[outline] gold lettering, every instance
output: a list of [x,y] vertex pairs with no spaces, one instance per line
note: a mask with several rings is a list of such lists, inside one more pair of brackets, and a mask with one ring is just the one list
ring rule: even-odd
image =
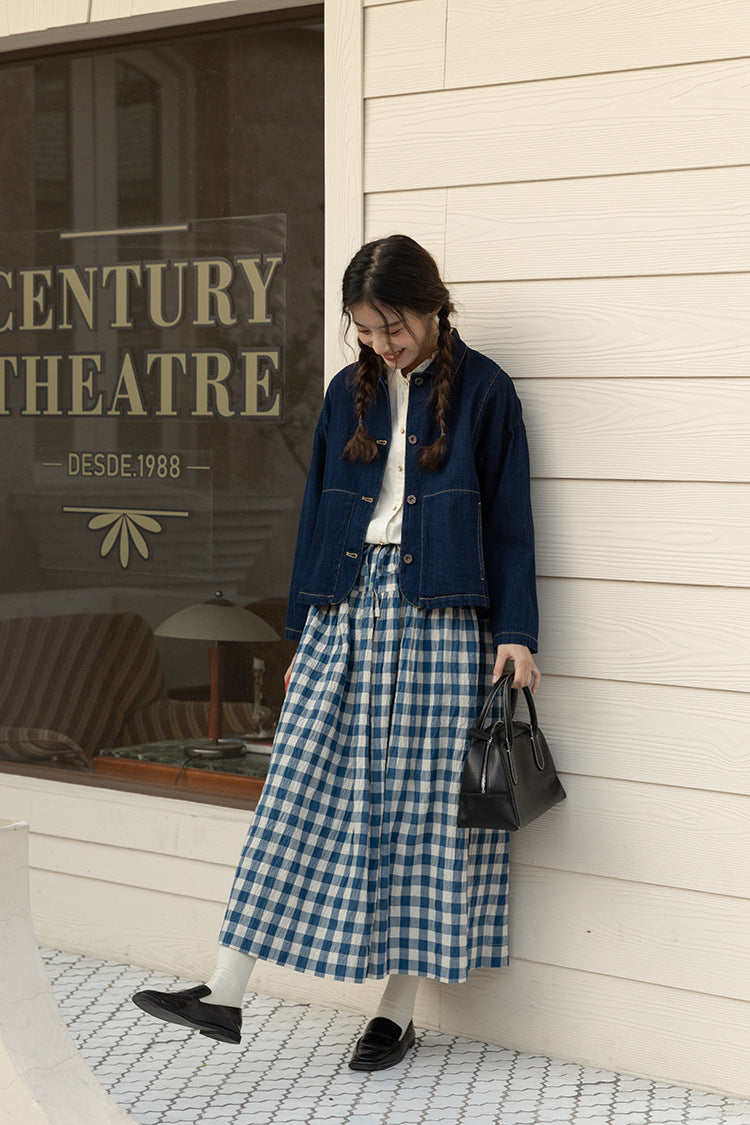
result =
[[[14,320],[13,313],[9,312],[4,324],[0,326],[0,332],[13,330]],[[10,291],[13,289],[13,277],[11,271],[0,271],[0,278],[3,278],[6,282]]]
[[110,415],[123,414],[118,401],[123,400],[125,407],[124,413],[128,416],[145,416],[147,412],[142,399],[131,351],[126,350],[123,354],[117,382],[107,414]]
[[176,282],[177,288],[177,310],[173,319],[167,321],[164,310],[165,298],[164,289],[165,271],[170,264],[167,262],[144,263],[148,290],[148,312],[152,324],[160,328],[169,328],[174,327],[182,320],[184,313],[184,279],[188,261],[177,261],[172,264],[172,268],[177,270]]
[[[227,291],[233,279],[234,273],[231,263],[224,259],[194,260],[196,287],[196,318],[192,322],[195,327],[205,327],[215,325],[230,327],[237,324],[237,319],[233,312],[232,301]],[[214,311],[213,319],[211,314],[212,306]]]
[[162,417],[176,416],[177,412],[174,406],[174,377],[177,371],[182,375],[186,375],[187,359],[186,353],[171,353],[158,352],[146,354],[146,374],[151,375],[152,366],[156,365],[157,374],[159,382],[159,407],[155,414]]
[[[103,410],[102,393],[95,390],[95,376],[101,375],[102,359],[102,354],[75,354],[70,355],[71,373],[71,415],[81,416],[92,415],[101,415]],[[84,402],[84,394],[93,401],[93,405],[87,407]]]
[[110,277],[115,276],[115,318],[110,323],[110,327],[122,329],[134,327],[130,312],[130,290],[128,282],[129,275],[133,277],[139,286],[142,282],[142,270],[140,265],[132,264],[119,264],[119,265],[104,267],[102,274],[102,285],[107,286]]
[[[39,323],[35,318],[35,308],[44,315],[46,295],[44,288],[44,282],[48,287],[52,281],[52,271],[48,269],[23,269],[19,271],[22,281],[22,330],[50,330],[52,326],[52,309],[48,310],[45,318]],[[36,288],[37,278],[43,283]]]
[[265,409],[261,409],[260,398],[261,390],[266,400],[271,398],[270,376],[271,372],[278,373],[279,349],[248,349],[241,351],[244,391],[244,407],[240,415],[244,417],[280,417],[280,390],[276,388],[270,405]]
[[17,357],[9,355],[0,356],[0,415],[9,415],[10,411],[7,405],[7,393],[8,371],[16,378],[18,373],[17,366]]
[[[36,415],[59,416],[63,413],[59,406],[59,374],[61,355],[33,355],[21,356],[24,369],[25,387],[25,406],[21,413],[25,416]],[[46,366],[46,378],[40,378],[36,372],[40,361]],[[42,410],[39,406],[39,392],[46,392],[46,409]]]
[[[216,415],[223,417],[231,417],[233,413],[230,403],[229,391],[225,384],[232,373],[233,365],[229,355],[224,351],[213,352],[194,352],[195,372],[195,408],[190,415],[194,417],[210,417]],[[214,409],[209,409],[209,387],[212,393]]]
[[61,266],[58,271],[61,284],[62,319],[58,322],[58,328],[67,330],[73,327],[70,318],[70,296],[74,300],[89,329],[93,332],[95,325],[95,283],[97,271],[96,267],[85,267],[82,272],[88,275],[88,285],[87,287],[77,266]]
[[[247,322],[252,324],[265,323],[271,323],[271,318],[267,312],[267,300],[269,287],[277,267],[283,260],[282,256],[273,255],[262,259],[258,256],[237,259],[237,263],[240,267],[250,287],[252,296],[252,314],[247,318]],[[263,259],[266,267],[265,276],[262,272],[260,264]]]

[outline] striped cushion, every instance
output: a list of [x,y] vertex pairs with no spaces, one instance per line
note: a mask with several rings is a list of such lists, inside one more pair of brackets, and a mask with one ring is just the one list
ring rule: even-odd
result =
[[[127,746],[185,738],[207,738],[209,704],[205,702],[162,699],[134,712],[126,722],[121,732],[121,746]],[[237,703],[225,702],[223,706],[223,727],[225,733],[241,732],[252,729],[253,704],[249,703]]]
[[38,760],[38,755],[48,758],[58,737],[58,750],[75,744],[90,759],[97,750],[121,744],[120,732],[128,715],[167,694],[152,630],[144,619],[133,613],[114,614],[81,614],[0,621],[0,659],[4,673],[0,680],[0,728],[21,728],[32,737],[3,740],[0,733],[0,756],[14,760]]

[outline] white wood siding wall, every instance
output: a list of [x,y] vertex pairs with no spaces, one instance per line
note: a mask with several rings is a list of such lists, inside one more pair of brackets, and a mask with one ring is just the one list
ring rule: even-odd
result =
[[649,0],[628,4],[566,0],[365,0],[365,236],[409,232],[429,246],[451,283],[466,341],[497,358],[513,377],[522,399],[531,442],[542,622],[540,666],[545,674],[539,705],[570,794],[567,802],[513,840],[512,966],[508,974],[477,972],[466,989],[442,989],[441,1025],[521,1047],[750,1095],[747,1060],[750,1043],[750,753],[750,424],[750,273],[750,24],[747,0]]

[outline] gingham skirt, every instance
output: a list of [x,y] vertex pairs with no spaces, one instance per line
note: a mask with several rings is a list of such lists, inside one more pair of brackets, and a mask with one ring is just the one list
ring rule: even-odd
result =
[[400,973],[460,983],[473,968],[507,965],[508,834],[499,830],[458,829],[456,819],[462,765],[471,725],[491,678],[493,652],[490,631],[471,606],[423,611],[402,600],[398,587],[398,547],[367,547],[357,585],[343,603],[310,609],[297,654],[289,691],[279,721],[267,777],[237,869],[220,937],[222,944],[301,971],[353,982]]

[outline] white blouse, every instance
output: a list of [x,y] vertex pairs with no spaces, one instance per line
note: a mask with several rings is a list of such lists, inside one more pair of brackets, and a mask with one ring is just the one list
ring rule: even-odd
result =
[[406,424],[410,381],[412,376],[424,371],[432,361],[432,355],[405,377],[398,368],[388,368],[387,377],[391,406],[392,434],[386,463],[381,491],[365,536],[365,542],[373,544],[400,544],[401,536],[404,495],[404,473],[406,438]]

